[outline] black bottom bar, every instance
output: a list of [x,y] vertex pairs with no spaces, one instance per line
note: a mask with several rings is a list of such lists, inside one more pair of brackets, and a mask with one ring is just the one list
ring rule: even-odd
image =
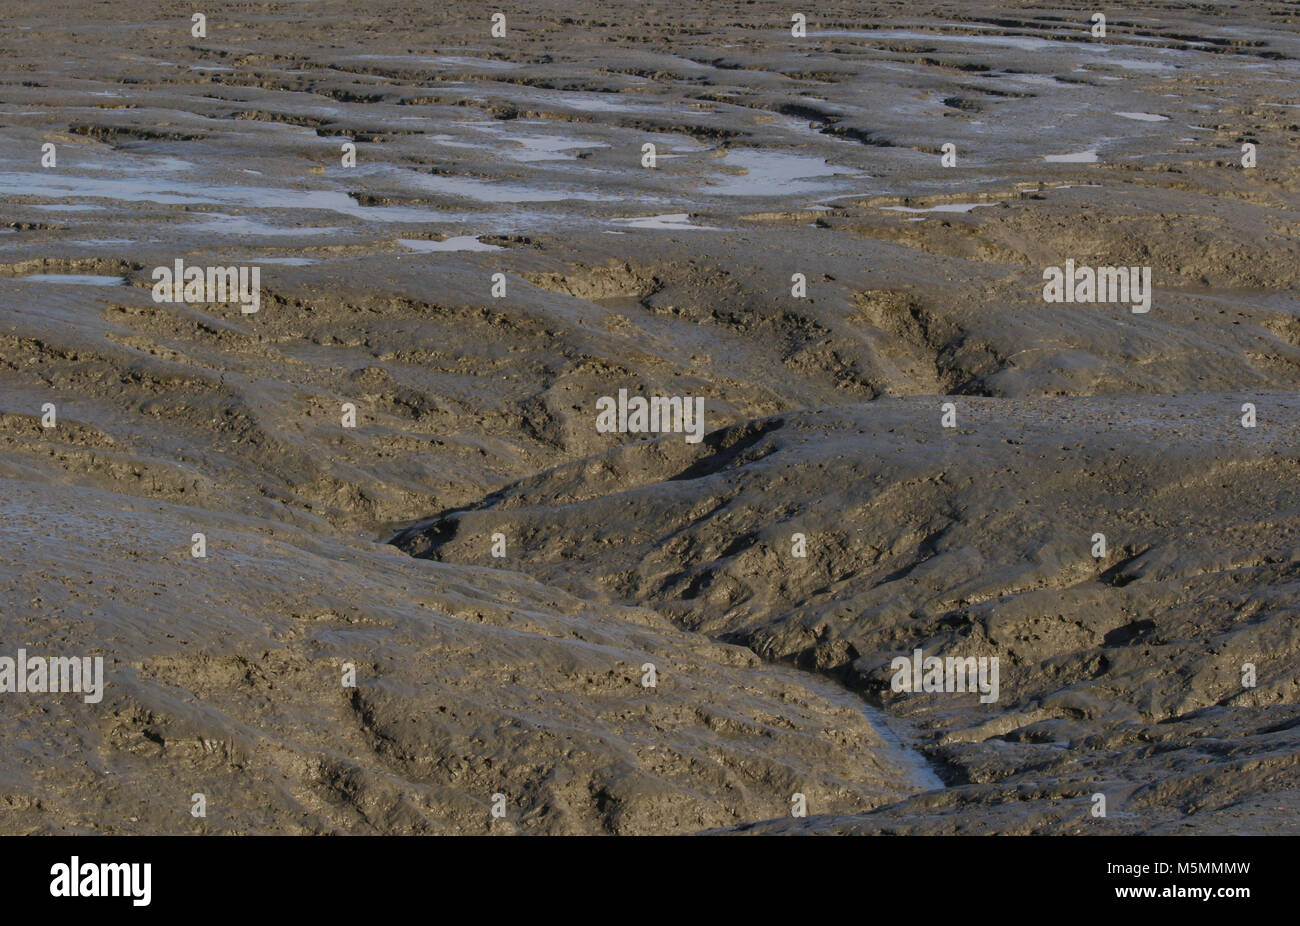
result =
[[[71,837],[0,839],[7,888],[6,907],[11,913],[27,908],[116,911],[131,916],[162,913],[340,915],[423,909],[433,917],[470,906],[494,917],[520,908],[534,914],[565,907],[635,918],[715,910],[731,915],[774,914],[773,900],[793,902],[808,915],[842,906],[874,919],[883,911],[919,915],[952,905],[951,913],[1037,908],[1052,913],[1124,910],[1183,915],[1193,907],[1228,917],[1263,899],[1277,904],[1285,898],[1283,867],[1292,845],[1286,840],[1245,837],[1141,838],[876,837],[863,839],[738,839],[707,842],[701,838],[569,838],[548,840],[472,838]],[[148,903],[144,905],[144,868],[102,867],[123,863],[148,864]],[[81,876],[72,897],[68,871],[74,857]],[[118,896],[79,896],[116,889]]]

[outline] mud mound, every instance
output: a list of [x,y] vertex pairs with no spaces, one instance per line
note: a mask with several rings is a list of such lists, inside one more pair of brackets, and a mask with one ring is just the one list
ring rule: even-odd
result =
[[[1228,757],[1271,756],[1237,793],[1252,794],[1277,775],[1291,781],[1300,744],[1277,725],[1300,689],[1290,605],[1300,573],[1296,526],[1300,471],[1286,450],[1294,440],[1294,402],[1282,393],[1256,397],[1271,423],[1258,431],[1241,427],[1233,398],[1008,402],[958,400],[958,426],[943,434],[938,400],[910,400],[800,414],[714,435],[689,467],[660,458],[657,483],[640,469],[650,450],[581,462],[495,494],[478,507],[399,535],[398,547],[443,561],[493,565],[488,536],[504,535],[514,551],[503,563],[594,600],[650,603],[686,628],[746,645],[764,657],[831,674],[913,721],[948,780],[1011,787],[1049,758],[1059,780],[1103,774],[1132,783],[1161,777],[1164,791],[1129,795],[1148,825],[1211,807],[1186,805],[1204,778],[1170,776],[1192,759],[1211,726]],[[891,660],[916,649],[931,657],[999,657],[1002,687],[996,706],[969,696],[891,691]],[[1067,814],[1057,805],[1022,811],[1021,829],[1067,829],[1088,818],[1087,800]],[[609,472],[605,495],[576,500],[568,486],[577,469]],[[1155,737],[1176,747],[1171,757],[1132,745]],[[974,788],[967,798],[987,801],[990,789]],[[871,433],[871,454],[854,452]],[[718,454],[728,440],[743,453]]]

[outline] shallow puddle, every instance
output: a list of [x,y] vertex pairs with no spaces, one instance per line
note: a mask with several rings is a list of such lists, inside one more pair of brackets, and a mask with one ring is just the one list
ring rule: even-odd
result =
[[1157,122],[1168,121],[1168,117],[1160,115],[1142,112],[1116,112],[1115,115],[1134,121],[1151,122]]
[[127,281],[124,277],[114,276],[83,274],[59,274],[49,273],[28,275],[19,279],[29,282],[40,282],[73,285],[101,285],[106,286],[125,285]]
[[398,243],[414,251],[424,253],[466,251],[477,252],[496,251],[503,250],[502,246],[488,244],[479,240],[477,236],[453,236],[441,241],[417,239],[396,239]]
[[1045,155],[1044,160],[1051,163],[1083,163],[1085,164],[1098,162],[1098,152],[1095,148],[1078,152],[1056,155]]
[[775,196],[816,192],[833,184],[832,178],[849,178],[858,172],[831,164],[822,158],[777,151],[743,149],[729,151],[722,160],[723,166],[745,170],[744,174],[727,176],[711,182],[702,188],[702,192],[725,196]]
[[675,213],[655,216],[615,219],[613,223],[627,228],[661,230],[721,230],[714,226],[691,224],[688,213]]
[[809,38],[863,38],[885,40],[911,40],[973,44],[994,47],[1014,48],[1027,51],[1037,51],[1049,48],[1065,48],[1072,44],[1059,41],[1025,36],[1001,35],[973,35],[907,30],[868,30],[864,31],[833,31],[809,34]]
[[1000,203],[978,202],[974,203],[944,203],[929,207],[886,206],[881,208],[890,211],[898,211],[912,213],[967,213],[977,207],[1000,205]]

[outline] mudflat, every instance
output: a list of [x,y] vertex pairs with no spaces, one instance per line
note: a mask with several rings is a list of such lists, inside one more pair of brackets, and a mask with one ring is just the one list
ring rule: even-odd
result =
[[1098,33],[1087,5],[820,2],[798,23],[778,4],[533,3],[496,12],[476,3],[279,2],[194,12],[128,0],[60,17],[38,2],[7,3],[0,41],[0,833],[133,833],[1297,833],[1300,804],[1300,396],[1300,14],[1294,4],[1125,4]]

